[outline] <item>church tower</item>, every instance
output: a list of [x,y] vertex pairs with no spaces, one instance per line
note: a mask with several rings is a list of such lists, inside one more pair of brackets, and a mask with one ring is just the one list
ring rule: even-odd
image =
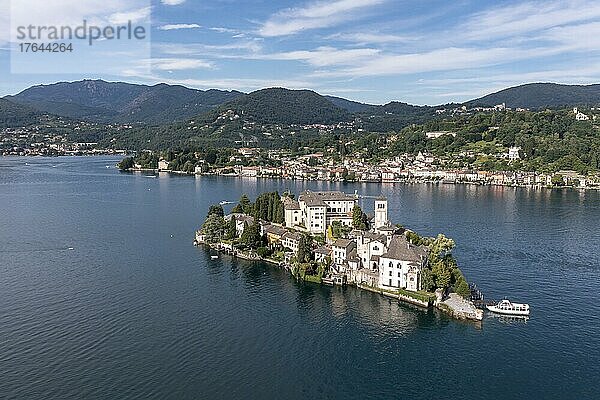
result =
[[375,219],[374,221],[375,225],[375,229],[377,229],[388,225],[388,205],[387,198],[381,197],[375,200]]

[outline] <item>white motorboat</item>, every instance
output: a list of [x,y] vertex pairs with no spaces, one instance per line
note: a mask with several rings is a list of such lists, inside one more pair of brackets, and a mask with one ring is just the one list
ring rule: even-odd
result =
[[213,255],[212,254],[211,259],[218,259],[218,255]]
[[506,299],[505,299],[494,305],[488,305],[487,308],[490,311],[498,314],[518,316],[529,316],[530,312],[530,308],[528,304],[513,303]]

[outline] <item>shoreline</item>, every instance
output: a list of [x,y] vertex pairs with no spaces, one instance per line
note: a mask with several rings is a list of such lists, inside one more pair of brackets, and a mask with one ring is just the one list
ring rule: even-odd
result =
[[350,184],[379,184],[383,185],[406,184],[458,185],[499,187],[512,188],[521,188],[541,190],[545,189],[554,190],[570,189],[580,191],[600,191],[600,186],[593,186],[579,187],[570,185],[558,186],[549,186],[534,184],[500,184],[492,182],[466,181],[446,181],[431,179],[417,179],[393,180],[357,180],[351,181],[304,178],[300,178],[279,176],[245,176],[237,174],[198,173],[179,171],[140,168],[136,169],[133,168],[122,172],[140,173],[167,174],[191,176],[200,177],[204,176],[234,178],[260,180],[258,179],[271,180],[281,180],[299,182],[345,183]]
[[342,285],[336,284],[332,281],[327,281],[323,278],[318,282],[313,280],[303,279],[299,275],[295,275],[292,266],[284,262],[262,257],[256,256],[232,249],[231,246],[222,243],[209,244],[195,239],[192,244],[197,247],[201,246],[205,249],[215,250],[220,254],[225,254],[235,258],[239,258],[248,261],[258,261],[266,263],[288,271],[291,277],[295,278],[296,280],[324,286],[350,286],[389,298],[395,299],[403,303],[412,305],[424,309],[436,309],[456,320],[462,320],[480,323],[483,319],[483,310],[476,309],[473,303],[470,301],[462,299],[463,309],[466,304],[468,311],[463,310],[455,305],[457,300],[451,295],[445,298],[439,293],[431,294],[437,298],[426,301],[422,300],[410,295],[401,293],[396,293],[379,288],[359,283],[343,283]]

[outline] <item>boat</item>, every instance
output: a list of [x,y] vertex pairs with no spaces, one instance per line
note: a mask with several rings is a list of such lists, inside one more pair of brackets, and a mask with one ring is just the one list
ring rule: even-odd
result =
[[218,259],[218,255],[213,255],[212,254],[211,259]]
[[513,303],[506,299],[505,299],[494,305],[488,305],[486,308],[490,311],[498,314],[518,316],[529,316],[530,312],[530,308],[528,304]]

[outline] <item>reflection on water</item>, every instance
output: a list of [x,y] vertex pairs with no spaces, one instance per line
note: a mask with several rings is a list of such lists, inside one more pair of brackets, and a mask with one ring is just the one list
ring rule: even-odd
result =
[[[479,399],[545,398],[595,398],[600,336],[594,316],[600,315],[600,304],[596,300],[600,261],[600,192],[558,191],[459,185],[380,185],[160,175],[156,180],[107,168],[119,159],[117,158],[0,159],[0,397],[10,399],[132,399],[259,398],[263,399],[344,398],[405,398],[464,397],[477,383]],[[388,196],[392,220],[430,236],[443,232],[457,241],[456,256],[468,279],[477,283],[488,299],[507,297],[531,304],[535,314],[525,323],[488,314],[481,325],[455,321],[440,313],[403,304],[380,295],[351,288],[328,287],[294,281],[286,272],[267,264],[234,259],[224,255],[213,261],[204,249],[192,247],[193,232],[199,227],[210,204],[271,190],[299,192],[306,189],[335,190]]]

